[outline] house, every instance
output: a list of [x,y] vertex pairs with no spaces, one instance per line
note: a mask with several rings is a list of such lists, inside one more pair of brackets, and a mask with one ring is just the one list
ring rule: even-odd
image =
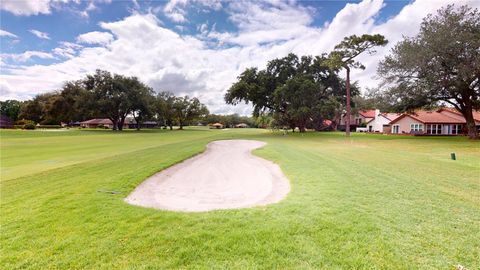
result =
[[247,124],[243,123],[238,123],[240,124],[235,125],[235,128],[248,128],[249,126]]
[[[417,111],[413,113],[405,113],[390,122],[390,134],[409,134],[442,135],[458,135],[465,134],[466,128],[465,129],[466,122],[465,118],[457,111],[447,108],[443,108],[436,111]],[[474,112],[474,117],[478,128],[480,125],[480,113]]]
[[[140,128],[153,128],[158,127],[158,123],[155,121],[144,121],[140,123]],[[133,119],[126,119],[125,121],[128,126],[128,128],[132,129],[136,129],[137,127],[137,122]]]
[[384,133],[384,128],[388,130],[390,126],[390,122],[396,119],[402,115],[403,114],[397,113],[381,113],[380,110],[376,109],[374,114],[374,118],[373,118],[366,123],[366,130],[364,131],[371,132],[377,132]]
[[219,123],[213,123],[215,124],[211,124],[210,127],[210,128],[217,129],[223,129],[223,124]]
[[93,128],[102,127],[113,128],[113,123],[110,119],[106,118],[101,118],[97,119],[92,119],[81,122],[80,123],[81,127],[88,128]]
[[[351,130],[355,130],[355,128],[364,124],[370,121],[375,118],[375,116],[376,110],[372,109],[370,110],[361,110],[356,113],[352,113],[350,117],[350,124]],[[340,124],[338,128],[340,130],[345,130],[346,122],[347,118],[345,113],[341,115],[340,120]]]

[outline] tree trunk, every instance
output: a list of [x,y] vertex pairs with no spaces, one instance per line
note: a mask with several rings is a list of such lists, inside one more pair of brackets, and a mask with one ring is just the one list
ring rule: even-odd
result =
[[302,123],[299,127],[299,129],[300,133],[304,133],[306,130],[304,125]]
[[465,104],[465,107],[463,111],[462,109],[462,113],[464,117],[466,120],[466,126],[469,139],[476,139],[480,138],[478,136],[477,129],[475,125],[475,121],[473,115],[473,110],[471,105],[469,104]]
[[119,125],[117,125],[118,121],[118,118],[109,118],[112,122],[112,130],[115,131],[117,130],[117,126]]
[[118,125],[118,130],[121,131],[123,130],[123,126],[125,121],[125,117],[121,117]]
[[350,121],[351,115],[350,96],[350,69],[347,65],[346,70],[346,114],[346,128],[345,126],[346,136],[349,137],[350,135]]

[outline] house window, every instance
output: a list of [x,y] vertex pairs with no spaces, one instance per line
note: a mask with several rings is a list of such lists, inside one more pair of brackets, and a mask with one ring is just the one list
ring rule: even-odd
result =
[[431,134],[435,135],[438,134],[442,134],[442,126],[444,125],[438,124],[429,124],[431,125],[427,125],[427,134]]
[[456,124],[454,125],[452,125],[451,128],[451,134],[457,135],[455,134],[461,134],[462,128],[462,126],[458,124],[458,125]]
[[399,133],[399,125],[393,125],[392,128],[392,133],[397,134]]
[[411,124],[411,131],[421,131],[419,132],[423,131],[423,124]]

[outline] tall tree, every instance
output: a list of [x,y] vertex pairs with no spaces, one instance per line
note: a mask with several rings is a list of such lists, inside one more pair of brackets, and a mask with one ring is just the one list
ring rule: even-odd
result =
[[174,106],[176,99],[176,98],[172,93],[168,92],[161,92],[157,95],[155,107],[155,111],[158,117],[162,121],[164,126],[168,126],[172,131],[174,123],[175,119],[175,110]]
[[275,98],[278,103],[285,103],[289,105],[284,106],[284,116],[288,116],[293,125],[298,127],[301,132],[305,132],[308,123],[312,118],[315,112],[320,110],[320,100],[322,99],[321,95],[321,91],[317,85],[307,76],[299,76],[287,81],[286,84],[278,88],[275,92]]
[[[247,69],[238,77],[238,81],[232,85],[225,96],[226,103],[234,105],[242,101],[246,103],[252,102],[254,110],[252,114],[256,117],[266,114],[272,115],[275,119],[275,124],[292,128],[298,127],[302,133],[304,131],[310,121],[318,122],[322,117],[319,113],[321,107],[328,103],[324,102],[333,97],[340,100],[345,96],[344,83],[338,76],[335,71],[328,66],[325,55],[313,57],[309,56],[304,56],[300,58],[293,54],[289,54],[288,56],[270,61],[266,69],[259,71],[255,68]],[[353,92],[356,94],[356,87]]]
[[63,88],[56,97],[52,99],[47,109],[47,115],[58,120],[59,121],[69,123],[76,121],[80,121],[95,117],[94,112],[96,108],[95,104],[91,100],[89,96],[89,92],[84,89],[81,81],[72,81],[64,84]]
[[25,101],[22,105],[19,116],[19,118],[24,119],[31,120],[37,123],[46,124],[58,124],[59,122],[50,115],[48,113],[49,109],[51,105],[58,97],[58,93],[54,92],[49,93],[45,93],[36,95],[32,100]]
[[91,97],[93,98],[92,103],[96,105],[96,109],[98,110],[98,114],[108,118],[113,122],[113,130],[122,130],[125,119],[130,112],[132,107],[131,92],[136,90],[135,85],[132,81],[138,81],[135,77],[129,78],[116,74],[112,74],[107,71],[97,70],[95,74],[91,75],[88,75],[84,81],[84,85],[87,90],[92,93]]
[[129,79],[126,83],[129,90],[129,96],[131,108],[131,113],[133,117],[136,122],[136,126],[137,130],[140,130],[142,122],[153,114],[153,105],[155,98],[153,95],[153,90],[149,87],[140,81],[135,77]]
[[331,67],[335,69],[342,68],[346,69],[346,136],[350,136],[350,128],[351,108],[350,99],[351,101],[350,82],[350,72],[352,68],[356,68],[365,69],[365,66],[354,59],[364,52],[371,54],[377,52],[373,49],[378,46],[384,46],[389,42],[380,34],[372,35],[365,34],[360,36],[353,35],[345,38],[342,42],[335,46],[334,50],[329,54],[329,63]]
[[182,97],[176,97],[173,107],[175,112],[175,117],[179,126],[179,129],[183,129],[183,127],[187,122],[192,120],[198,117],[202,117],[208,115],[208,110],[206,106],[200,102],[196,97],[191,99],[187,96]]
[[22,104],[22,102],[17,100],[8,100],[4,101],[0,101],[0,114],[9,117],[11,120],[16,121],[18,120],[18,116],[19,116]]
[[469,137],[473,139],[479,138],[472,113],[474,109],[480,109],[480,15],[477,9],[473,9],[466,6],[462,6],[456,9],[453,4],[439,10],[435,16],[431,14],[424,18],[417,36],[410,38],[406,38],[394,47],[391,54],[380,63],[378,72],[385,80],[386,85],[390,88],[388,93],[397,99],[400,107],[407,110],[443,102],[450,104],[463,114],[466,120]]

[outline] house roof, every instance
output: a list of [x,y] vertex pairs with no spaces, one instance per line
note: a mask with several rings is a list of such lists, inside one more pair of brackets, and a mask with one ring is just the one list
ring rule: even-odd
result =
[[434,123],[457,124],[461,124],[467,122],[463,119],[459,119],[448,116],[438,111],[416,111],[416,112],[409,114],[405,113],[390,122],[390,124],[397,122],[401,119],[408,117],[412,118],[422,123],[431,123],[436,124]]
[[[447,111],[454,113],[462,117],[463,119],[463,114],[457,110],[453,108],[445,107],[438,109],[438,112]],[[480,122],[480,111],[477,111],[473,110],[472,112],[474,120],[478,122]]]
[[381,115],[391,121],[395,120],[396,119],[402,115],[402,113],[382,113]]
[[96,125],[102,124],[106,125],[104,124],[110,125],[114,123],[109,119],[105,118],[100,118],[102,119],[92,119],[81,122],[79,123],[82,124],[98,124]]
[[223,126],[223,124],[219,123],[216,123],[212,124],[212,126]]
[[362,110],[357,113],[359,114],[366,118],[375,118],[376,114],[375,116],[375,110]]

